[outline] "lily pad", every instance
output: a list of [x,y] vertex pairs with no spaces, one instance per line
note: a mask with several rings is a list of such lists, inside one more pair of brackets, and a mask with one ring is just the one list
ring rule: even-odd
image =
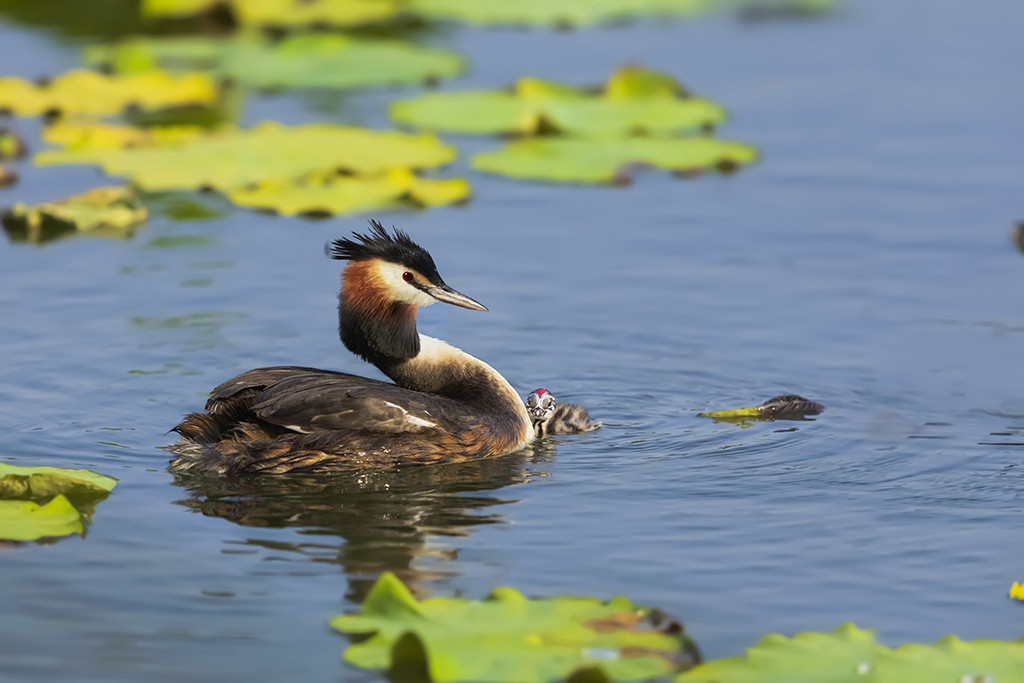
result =
[[790,394],[773,397],[761,405],[756,407],[699,413],[697,417],[710,417],[719,420],[727,420],[731,418],[738,418],[770,421],[776,419],[798,419],[804,416],[820,414],[824,410],[824,406],[797,395]]
[[16,541],[27,541],[47,537],[62,536],[83,531],[83,525],[79,511],[62,495],[58,495],[44,505],[29,501],[18,501],[0,500],[0,539]]
[[106,498],[118,481],[114,478],[84,470],[71,470],[48,467],[23,467],[0,463],[0,539],[19,541],[81,533],[96,504]]
[[687,654],[696,651],[675,622],[667,629],[659,612],[638,607],[621,596],[605,602],[589,598],[560,597],[547,600],[531,600],[509,588],[496,588],[485,601],[439,598],[417,601],[394,575],[385,572],[371,590],[359,614],[332,618],[330,625],[341,632],[373,635],[346,648],[344,658],[355,666],[425,671],[433,681],[522,682],[557,680],[583,666],[599,666],[616,680],[634,680],[666,677],[690,661]]
[[581,26],[628,19],[640,16],[691,16],[703,13],[714,7],[714,2],[710,0],[602,0],[598,3],[591,0],[517,0],[513,2],[503,2],[499,0],[411,0],[410,7],[414,12],[431,19],[455,20],[477,25],[511,24],[526,25],[572,25]]
[[669,138],[634,137],[605,139],[537,138],[513,142],[500,150],[473,156],[471,166],[478,170],[520,178],[554,181],[623,183],[630,181],[629,170],[632,165],[641,164],[681,173],[693,173],[712,168],[732,169],[739,165],[753,162],[757,156],[755,148],[739,143],[707,138]]
[[67,150],[82,149],[120,149],[178,145],[197,141],[202,138],[205,131],[201,126],[166,126],[143,128],[115,124],[68,122],[62,121],[43,129],[41,136],[43,141],[61,145]]
[[349,214],[393,207],[405,201],[424,207],[443,206],[466,200],[470,194],[469,184],[462,178],[444,180],[419,178],[406,168],[395,168],[378,177],[331,176],[326,178],[314,176],[300,181],[266,181],[253,188],[228,191],[228,197],[239,206],[273,210],[284,215],[307,213]]
[[428,129],[475,133],[510,133],[533,135],[542,132],[568,133],[581,135],[650,133],[658,134],[697,129],[722,122],[726,116],[723,108],[706,100],[689,97],[680,84],[668,75],[628,65],[613,74],[603,92],[595,96],[590,91],[532,78],[521,78],[510,91],[475,91],[431,94],[392,104],[390,114],[396,121]]
[[128,238],[147,218],[147,209],[140,204],[132,191],[123,187],[101,187],[76,196],[54,202],[29,205],[18,203],[3,213],[3,224],[9,228],[23,226],[30,234],[34,231],[41,233],[44,223],[50,221],[71,227],[79,231],[105,237]]
[[974,683],[1024,680],[1024,641],[1009,642],[985,640],[966,642],[950,635],[933,645],[908,644],[892,649],[875,643],[872,632],[845,624],[829,633],[802,633],[790,638],[774,634],[766,636],[743,657],[721,659],[702,664],[678,676],[674,683],[860,683],[867,680],[876,683]]
[[162,71],[157,71],[119,76],[111,76],[85,70],[73,70],[55,78],[47,85],[39,85],[17,78],[0,78],[0,109],[9,110],[20,116],[34,116],[53,111],[97,115],[115,115],[130,106],[145,110],[152,110],[193,105],[210,105],[217,99],[217,88],[207,75],[196,73],[170,75]]
[[411,135],[390,131],[378,131],[326,124],[317,124],[289,127],[267,122],[247,130],[228,127],[210,132],[186,143],[153,137],[151,146],[126,149],[81,147],[37,154],[34,161],[39,165],[90,163],[101,165],[109,174],[126,176],[145,190],[214,188],[234,190],[263,181],[293,180],[315,173],[330,173],[338,170],[356,174],[379,175],[394,167],[433,168],[455,159],[455,150],[431,136]]
[[143,0],[142,13],[147,16],[183,17],[203,13],[215,8],[227,6],[238,23],[287,28],[315,25],[342,27],[358,26],[390,20],[398,14],[399,8],[395,0],[231,0],[227,3],[220,0]]
[[338,35],[313,33],[293,36],[278,42],[247,34],[232,38],[188,37],[131,39],[115,45],[91,48],[85,53],[88,61],[109,66],[117,73],[147,72],[153,68],[205,70],[250,86],[269,88],[349,88],[406,83],[420,83],[456,75],[464,69],[463,57],[448,51],[423,47],[397,40],[372,40]]
[[22,158],[27,154],[27,147],[21,137],[11,131],[0,128],[0,161],[5,160],[14,160]]

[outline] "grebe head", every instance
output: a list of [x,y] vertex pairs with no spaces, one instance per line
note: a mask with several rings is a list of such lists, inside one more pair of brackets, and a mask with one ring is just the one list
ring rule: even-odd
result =
[[528,414],[535,427],[542,425],[548,421],[554,413],[556,407],[556,403],[555,399],[551,393],[542,388],[534,391],[529,395],[526,402]]
[[438,301],[474,310],[487,311],[485,306],[449,287],[440,276],[429,252],[411,240],[406,232],[393,228],[393,233],[388,233],[379,221],[371,220],[371,231],[365,235],[353,232],[353,239],[340,239],[333,242],[329,250],[332,259],[351,261],[345,272],[346,282],[351,281],[353,286],[366,289],[368,295],[395,303],[419,307],[430,305]]

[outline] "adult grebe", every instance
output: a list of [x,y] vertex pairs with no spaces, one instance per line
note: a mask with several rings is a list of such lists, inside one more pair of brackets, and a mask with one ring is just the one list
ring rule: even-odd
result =
[[541,388],[531,393],[526,400],[527,409],[537,437],[545,436],[551,434],[562,434],[577,433],[595,430],[601,426],[601,422],[592,421],[587,411],[582,406],[568,403],[558,403],[550,392],[545,389]]
[[378,221],[371,221],[370,233],[334,241],[330,251],[332,258],[350,261],[343,272],[338,311],[340,338],[349,350],[378,367],[395,385],[344,373],[301,367],[273,367],[250,370],[214,388],[204,413],[191,413],[175,429],[183,438],[170,449],[176,454],[170,469],[234,474],[337,471],[463,461],[498,455],[520,449],[535,436],[527,410],[510,384],[489,365],[442,341],[417,333],[415,308],[439,301],[474,310],[488,309],[444,284],[429,253],[396,228],[390,235]]

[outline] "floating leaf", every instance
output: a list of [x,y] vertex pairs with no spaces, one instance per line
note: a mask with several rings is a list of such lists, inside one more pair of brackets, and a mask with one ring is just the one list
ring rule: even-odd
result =
[[711,417],[717,420],[728,420],[732,418],[752,418],[756,420],[793,419],[802,417],[806,415],[818,415],[824,410],[824,406],[797,395],[780,395],[770,399],[760,406],[748,408],[699,413],[697,417]]
[[84,531],[80,514],[64,495],[59,495],[44,505],[29,501],[18,501],[0,500],[0,538],[5,540],[24,541],[34,540],[44,537],[61,536]]
[[0,128],[0,160],[14,160],[22,158],[27,154],[27,147],[22,138],[11,131]]
[[459,55],[443,50],[421,47],[397,40],[372,40],[337,35],[316,33],[292,36],[276,43],[259,37],[244,34],[234,38],[185,37],[169,38],[136,38],[108,47],[97,47],[86,51],[88,61],[110,66],[117,73],[147,72],[153,68],[204,70],[256,87],[309,88],[350,88],[402,83],[417,83],[457,75],[464,67],[464,61]]
[[1014,598],[1018,600],[1024,600],[1024,584],[1014,582],[1011,587],[1009,597]]
[[368,178],[344,176],[336,176],[298,181],[265,181],[254,188],[229,191],[228,196],[235,203],[242,206],[273,210],[284,215],[312,212],[347,214],[392,207],[404,200],[423,206],[443,206],[467,199],[470,193],[469,185],[463,178],[440,180],[418,178],[406,168],[396,168],[381,176]]
[[389,111],[396,121],[429,129],[476,133],[514,133],[532,135],[543,131],[585,135],[602,134],[662,133],[699,128],[723,122],[726,114],[721,107],[708,101],[685,96],[685,90],[671,76],[628,65],[616,71],[609,80],[604,92],[595,96],[585,90],[532,78],[521,78],[511,91],[475,91],[431,94],[393,104]]
[[217,98],[217,89],[209,76],[194,73],[175,76],[159,71],[119,76],[111,76],[84,70],[72,70],[54,79],[48,85],[39,85],[17,78],[0,78],[0,109],[7,109],[21,116],[33,116],[53,111],[99,115],[117,114],[127,107],[132,106],[147,110],[193,105],[210,105]]
[[117,480],[111,477],[86,470],[76,470],[48,467],[24,467],[0,463],[0,500],[39,500],[50,499],[61,493],[77,504],[104,498],[115,487]]
[[206,12],[216,7],[228,6],[238,23],[285,27],[295,27],[309,25],[324,25],[344,27],[363,25],[392,19],[399,12],[395,0],[232,0],[225,2],[218,0],[144,0],[142,10],[145,16],[187,16]]
[[93,511],[95,504],[105,499],[116,484],[116,479],[84,470],[71,470],[48,467],[23,467],[0,463],[0,538],[7,540],[26,541],[44,537],[59,536],[83,532],[83,513],[86,519]]
[[875,644],[872,632],[845,623],[830,633],[802,633],[790,638],[773,634],[764,637],[742,657],[722,659],[704,663],[678,676],[674,683],[861,683],[865,681],[881,683],[977,683],[1024,680],[1024,642],[980,641],[965,642],[951,635],[933,645],[906,644],[895,649]]
[[514,142],[497,151],[473,156],[471,166],[478,170],[520,178],[557,181],[598,182],[628,182],[628,166],[635,164],[643,164],[681,173],[691,173],[710,168],[731,168],[754,161],[757,155],[755,148],[743,144],[707,138],[663,138],[636,137],[611,139],[537,138]]
[[963,641],[951,634],[932,645],[906,644],[894,649],[879,647],[875,654],[874,670],[876,683],[995,683],[1024,680],[1024,641],[1007,642],[990,640]]
[[456,151],[433,137],[322,124],[288,127],[266,122],[248,130],[226,127],[189,141],[152,139],[152,145],[133,149],[83,148],[39,153],[35,158],[37,164],[95,163],[100,165],[110,174],[126,176],[145,190],[216,188],[231,190],[268,180],[295,179],[317,172],[324,173],[340,170],[352,173],[378,175],[393,167],[426,168],[439,166],[454,159]]
[[664,677],[677,670],[694,648],[674,621],[674,629],[659,630],[658,612],[637,607],[621,596],[605,602],[589,598],[560,597],[547,600],[531,600],[509,588],[496,588],[485,601],[439,598],[418,602],[394,575],[385,572],[371,590],[359,614],[332,618],[331,626],[346,633],[373,634],[369,639],[353,644],[345,650],[345,659],[359,667],[425,670],[433,681],[522,682],[556,680],[583,666],[601,666],[616,680],[633,680]]
[[415,12],[430,19],[450,19],[478,25],[509,24],[532,25],[586,25],[627,19],[639,16],[690,16],[702,13],[714,6],[710,0],[602,0],[598,2],[591,0],[517,0],[513,2],[503,2],[499,0],[411,0],[410,8]]
[[62,121],[43,129],[42,136],[43,141],[62,145],[66,149],[118,149],[176,145],[200,140],[205,132],[201,126],[167,126],[144,128],[112,124],[67,122]]
[[[9,230],[21,226],[28,230],[30,237],[34,232],[41,235],[44,222],[51,221],[74,228],[79,231],[105,237],[126,238],[132,235],[137,227],[146,220],[148,210],[140,204],[132,191],[122,187],[101,187],[80,195],[50,203],[43,203],[35,205],[16,204],[3,213],[3,223]],[[38,243],[45,240],[29,238],[30,242]]]
[[876,647],[872,631],[858,629],[851,624],[845,624],[828,633],[803,632],[791,638],[775,634],[766,635],[742,657],[719,659],[701,664],[677,677],[674,683],[864,683],[866,674],[872,671],[872,662]]

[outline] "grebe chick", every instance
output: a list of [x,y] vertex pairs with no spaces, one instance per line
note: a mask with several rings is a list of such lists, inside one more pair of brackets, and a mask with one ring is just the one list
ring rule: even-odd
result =
[[175,429],[183,438],[173,447],[172,471],[202,471],[225,474],[320,472],[466,461],[507,453],[524,447],[535,434],[524,404],[510,384],[489,365],[450,345],[416,332],[416,309],[439,301],[474,310],[487,310],[483,305],[445,285],[429,253],[398,229],[389,234],[380,223],[372,220],[370,233],[332,242],[331,257],[349,262],[343,272],[338,311],[340,339],[349,350],[379,368],[394,384],[337,372],[301,367],[268,367],[248,371],[214,388],[204,413],[191,413]]
[[558,403],[550,392],[542,388],[536,390],[529,395],[526,402],[527,408],[537,437],[545,436],[551,434],[562,434],[577,433],[595,430],[601,426],[601,422],[593,422],[584,407],[575,404],[565,403]]

